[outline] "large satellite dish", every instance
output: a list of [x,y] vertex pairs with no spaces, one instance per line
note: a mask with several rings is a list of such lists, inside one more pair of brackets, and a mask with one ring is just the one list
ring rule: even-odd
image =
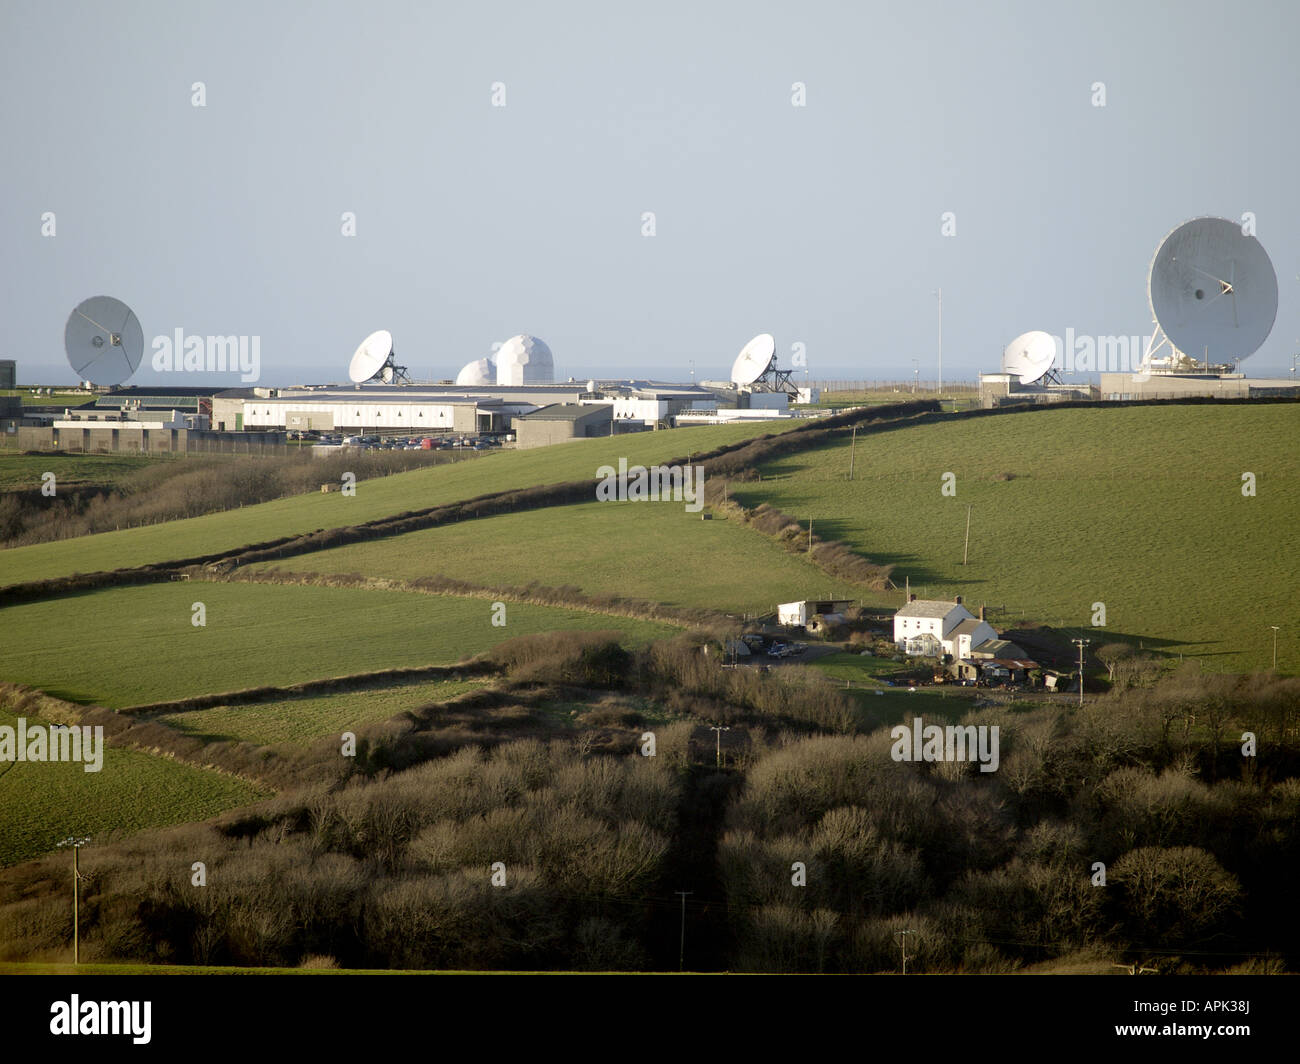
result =
[[1031,384],[1043,377],[1051,369],[1056,357],[1056,342],[1052,335],[1042,331],[1032,331],[1019,335],[1004,348],[1002,360],[1002,373],[1018,376],[1022,385]]
[[97,296],[84,301],[73,310],[65,328],[65,349],[68,361],[80,380],[87,380],[99,386],[114,386],[122,383],[132,376],[141,362],[144,341],[142,328],[137,318],[128,306],[119,300],[106,296]]
[[1206,217],[1189,221],[1172,230],[1159,245],[1151,265],[1148,288],[1151,310],[1163,339],[1148,350],[1145,361],[1167,340],[1172,348],[1193,361],[1223,365],[1248,357],[1258,349],[1270,333],[1278,310],[1278,285],[1272,262],[1256,237],[1244,234],[1240,225],[1227,219]]
[[763,377],[772,366],[775,359],[775,341],[773,335],[764,333],[754,337],[742,348],[733,365],[731,372],[731,381],[738,386],[749,385]]
[[411,383],[405,367],[396,365],[391,332],[379,329],[365,338],[355,351],[349,366],[349,377],[352,382],[358,384],[378,379],[385,383]]

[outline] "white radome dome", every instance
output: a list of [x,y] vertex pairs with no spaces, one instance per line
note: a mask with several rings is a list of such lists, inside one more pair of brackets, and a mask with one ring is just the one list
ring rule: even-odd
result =
[[545,342],[531,335],[523,334],[511,338],[500,346],[496,356],[497,373],[496,383],[501,386],[520,386],[530,384],[546,384],[554,382],[554,367],[552,354]]
[[497,375],[497,364],[492,358],[482,358],[466,364],[458,373],[454,383],[459,386],[488,386],[496,383]]

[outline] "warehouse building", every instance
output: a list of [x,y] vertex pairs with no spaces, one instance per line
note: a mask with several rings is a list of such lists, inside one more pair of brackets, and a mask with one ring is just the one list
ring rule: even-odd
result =
[[165,453],[204,452],[255,453],[266,447],[284,445],[284,432],[238,433],[211,432],[207,416],[170,411],[166,413],[115,413],[97,412],[93,410],[68,410],[47,425],[22,425],[17,429],[18,445],[22,450],[45,451]]
[[1247,378],[1243,374],[1101,373],[1100,398],[1111,400],[1170,399],[1194,397],[1233,398],[1238,399],[1280,396],[1300,396],[1300,386],[1296,381],[1283,378]]
[[217,428],[232,431],[275,428],[318,431],[364,431],[416,433],[491,433],[508,431],[514,417],[558,402],[574,402],[583,391],[579,384],[498,386],[488,389],[433,385],[407,386],[337,386],[233,389],[217,393],[213,399],[212,421]]
[[514,424],[518,448],[539,447],[578,439],[610,435],[614,427],[612,403],[573,404],[550,405],[516,418]]
[[0,395],[0,432],[10,436],[14,435],[22,424],[23,410],[21,398],[16,396],[9,397]]
[[213,396],[211,414],[214,427],[227,431],[282,428],[287,430],[458,433],[497,433],[511,430],[515,419],[543,408],[559,405],[616,405],[615,419],[638,427],[668,427],[676,413],[718,401],[711,391],[695,386],[659,385],[643,381],[569,383],[486,386],[425,385],[305,386],[289,388],[248,388],[224,390]]

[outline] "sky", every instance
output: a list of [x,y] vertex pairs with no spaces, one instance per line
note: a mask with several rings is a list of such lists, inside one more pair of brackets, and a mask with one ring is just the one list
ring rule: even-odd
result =
[[1269,340],[1242,366],[1251,376],[1286,375],[1300,346],[1300,150],[1294,131],[1300,93],[1293,52],[1300,30],[1300,5],[1291,2],[887,3],[523,3],[68,2],[0,0],[0,235],[3,251],[1,358],[16,358],[20,383],[74,382],[62,344],[69,313],[86,297],[110,294],[131,306],[143,326],[146,354],[131,384],[239,384],[238,375],[153,370],[155,337],[222,335],[258,338],[261,385],[343,380],[354,348],[374,329],[391,330],[398,358],[417,379],[446,379],[517,332],[538,335],[553,349],[557,377],[725,378],[740,346],[760,331],[775,335],[779,362],[811,380],[937,378],[941,288],[943,379],[997,370],[1003,346],[1027,329],[1095,336],[1151,334],[1146,274],[1159,240],[1189,217],[1250,215],[1279,277],[1279,313]]

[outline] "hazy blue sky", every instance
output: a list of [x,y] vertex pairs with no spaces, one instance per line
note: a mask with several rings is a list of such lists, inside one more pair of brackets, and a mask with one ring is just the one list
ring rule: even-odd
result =
[[[1251,212],[1279,276],[1281,310],[1269,341],[1244,367],[1254,376],[1288,371],[1300,336],[1298,3],[1041,3],[365,3],[0,2],[0,230],[4,249],[2,357],[18,358],[20,379],[74,379],[61,351],[65,319],[80,299],[103,293],[125,300],[143,321],[147,359],[132,383],[206,383],[206,378],[150,372],[148,342],[159,334],[260,335],[263,384],[342,378],[354,346],[376,327],[393,331],[397,353],[417,377],[445,377],[514,333],[533,332],[553,347],[559,379],[599,374],[661,377],[725,376],[735,352],[753,333],[773,331],[783,363],[801,341],[812,378],[874,378],[936,374],[936,289],[943,286],[945,378],[974,378],[1019,331],[1149,334],[1145,273],[1159,239],[1187,217]],[[342,212],[356,212],[357,236],[341,236]],[[41,236],[44,211],[56,212],[57,236]],[[191,106],[193,82],[206,83],[206,107]],[[792,107],[792,83],[806,83],[806,107]],[[956,236],[940,235],[943,212],[956,213]],[[641,236],[644,211],[656,214],[656,236]],[[506,107],[492,107],[492,83],[505,84]],[[1093,82],[1105,83],[1106,107],[1093,107]]]

